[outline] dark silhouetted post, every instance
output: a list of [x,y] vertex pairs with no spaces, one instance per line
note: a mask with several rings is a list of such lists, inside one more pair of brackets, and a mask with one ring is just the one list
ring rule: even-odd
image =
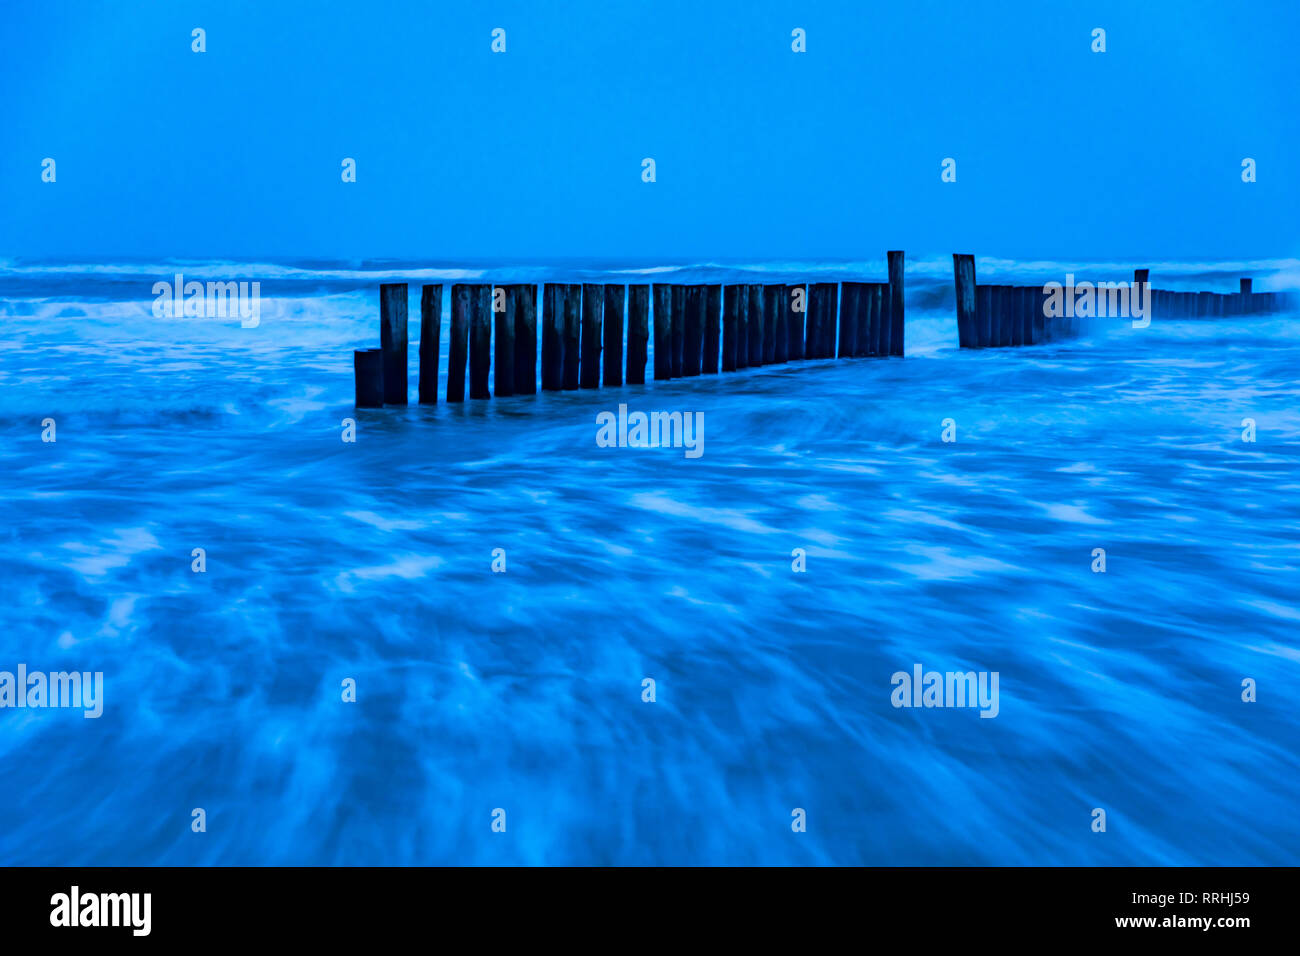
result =
[[563,369],[562,384],[564,390],[575,390],[579,388],[580,382],[581,342],[580,336],[582,303],[582,285],[574,283],[563,285]]
[[475,300],[474,286],[459,284],[454,284],[451,293],[451,322],[449,332],[449,361],[446,391],[447,402],[460,402],[464,400],[464,391],[468,350],[469,330],[473,304]]
[[993,344],[992,295],[992,288],[987,285],[976,285],[976,312],[977,348],[986,348]]
[[600,359],[604,294],[603,286],[596,284],[582,284],[580,388],[598,388],[600,384]]
[[648,349],[650,306],[650,285],[642,284],[628,285],[628,300],[627,307],[628,329],[626,380],[628,384],[644,384]]
[[789,342],[789,312],[788,287],[783,284],[766,286],[764,310],[773,329],[773,350],[771,362],[781,364],[788,362]]
[[776,349],[779,301],[779,292],[783,290],[784,286],[765,285],[761,287],[763,323],[763,343],[762,356],[763,364],[773,364],[776,360]]
[[976,285],[974,255],[970,254],[953,254],[957,321],[960,348],[975,348],[978,340],[975,328],[975,318],[976,314],[975,291]]
[[674,284],[672,288],[671,307],[671,363],[672,375],[674,378],[683,376],[683,365],[685,350],[685,287]]
[[604,362],[603,384],[607,386],[621,386],[623,382],[624,303],[625,287],[620,284],[607,284],[604,288],[604,314],[603,318]]
[[470,400],[491,398],[488,383],[490,368],[492,333],[492,314],[494,291],[492,285],[477,285],[472,287],[474,297],[471,308],[470,345]]
[[561,390],[563,386],[563,368],[564,346],[563,326],[564,316],[563,308],[564,294],[564,285],[557,283],[546,283],[543,287],[543,306],[541,360],[542,389],[552,391]]
[[407,405],[407,391],[408,334],[407,327],[407,302],[408,290],[406,282],[380,285],[381,339],[384,367],[385,404]]
[[721,368],[724,373],[737,370],[740,326],[740,318],[746,307],[745,287],[737,285],[726,285],[723,290],[722,347]]
[[703,344],[703,329],[706,288],[700,284],[685,287],[683,295],[683,313],[684,321],[682,375],[689,377],[700,375]]
[[808,299],[807,290],[803,284],[788,285],[786,292],[788,337],[788,358],[793,361],[805,359],[805,322]]
[[890,323],[889,354],[895,356],[904,356],[904,251],[889,251],[887,255],[890,296]]
[[381,348],[354,349],[355,406],[359,408],[373,408],[382,407],[384,403],[384,352]]
[[515,344],[514,327],[515,311],[512,306],[510,291],[515,287],[495,286],[492,291],[492,306],[495,326],[494,371],[493,394],[497,397],[505,397],[513,395],[513,388],[515,364]]
[[809,288],[810,293],[807,320],[807,341],[806,354],[809,359],[833,358],[837,299],[837,283],[812,283]]
[[861,283],[847,281],[842,283],[839,322],[839,330],[837,358],[850,358],[856,356],[857,344],[857,316],[859,305]]
[[722,286],[714,284],[707,286],[705,301],[705,329],[702,362],[702,373],[707,374],[717,374],[719,369],[720,325],[720,317]]
[[421,324],[419,356],[418,399],[420,404],[437,404],[440,349],[442,290],[441,284],[422,285],[421,304]]
[[1013,287],[1008,285],[998,286],[998,310],[999,332],[998,344],[1002,347],[1009,347],[1015,344],[1013,334],[1015,325],[1017,324],[1014,313]]
[[657,283],[653,285],[654,380],[666,380],[672,378],[672,285]]
[[520,395],[531,395],[537,392],[537,373],[538,351],[536,312],[536,286],[532,284],[508,286],[507,305],[512,313],[515,344],[514,353],[514,393]]
[[763,365],[764,325],[762,285],[750,284],[747,287],[747,315],[746,332],[748,364],[751,368]]

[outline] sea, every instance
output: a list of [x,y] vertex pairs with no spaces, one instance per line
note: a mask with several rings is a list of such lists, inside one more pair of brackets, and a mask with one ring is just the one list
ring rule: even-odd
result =
[[[885,261],[657,262],[0,261],[0,672],[102,674],[99,717],[77,707],[0,706],[0,865],[1298,865],[1300,852],[1300,328],[1295,313],[1196,320],[1085,320],[1077,337],[1025,348],[958,349],[951,256],[907,254],[905,357],[804,361],[632,386],[416,405],[420,285],[443,284],[443,376],[453,282],[724,283],[886,279]],[[1297,261],[1105,263],[977,259],[979,281],[1015,284],[1132,278],[1133,265],[1149,267],[1156,288],[1231,292],[1249,274],[1257,291],[1300,289]],[[354,408],[352,350],[379,346],[379,284],[410,283],[410,405]],[[184,279],[260,282],[260,319],[155,316],[155,284]],[[598,443],[599,416],[630,412],[699,414],[701,452]],[[996,674],[997,712],[940,696],[940,706],[900,706],[900,674]]]

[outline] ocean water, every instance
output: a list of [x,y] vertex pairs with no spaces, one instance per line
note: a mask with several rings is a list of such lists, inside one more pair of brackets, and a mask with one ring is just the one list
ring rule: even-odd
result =
[[[1296,316],[1093,324],[1080,339],[1023,349],[958,351],[948,256],[909,257],[906,358],[808,362],[618,389],[371,411],[352,408],[351,349],[378,344],[378,282],[409,280],[414,318],[422,281],[494,281],[765,281],[884,277],[884,262],[444,267],[405,263],[0,263],[0,670],[103,672],[103,716],[65,709],[0,709],[0,864],[1300,864],[1300,605],[1300,338]],[[262,322],[153,318],[151,285],[180,271],[190,278],[261,279]],[[973,708],[894,708],[891,674],[924,670],[998,672],[998,716],[986,720]],[[628,410],[703,412],[703,450],[598,448],[596,415]],[[1148,263],[1158,287],[1234,290],[1237,275],[1255,275],[1257,290],[1295,287],[1296,262]],[[978,260],[981,281],[1131,277],[1131,265]],[[191,571],[193,548],[206,549],[206,572]],[[1094,548],[1106,549],[1106,573],[1092,572]],[[1106,832],[1092,832],[1094,807],[1106,810]],[[56,420],[57,442],[41,441],[45,418]],[[193,809],[206,811],[206,832],[191,831]],[[346,418],[357,421],[357,442],[341,441]],[[412,322],[412,399],[419,322]]]

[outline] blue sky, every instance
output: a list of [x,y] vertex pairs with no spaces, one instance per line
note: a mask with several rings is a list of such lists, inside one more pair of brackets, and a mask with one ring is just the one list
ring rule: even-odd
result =
[[[0,38],[0,257],[402,257],[453,260],[516,258],[641,260],[879,257],[886,248],[1029,258],[1233,258],[1300,254],[1300,85],[1295,58],[1300,2],[1173,2],[729,2],[632,0],[441,3],[87,2],[8,5]],[[1107,29],[1107,53],[1090,52],[1092,28]],[[357,183],[340,182],[342,158],[357,159]],[[1241,183],[1242,158],[1258,161],[1258,182]],[[207,53],[190,52],[193,27],[206,29]],[[507,53],[491,53],[491,30],[507,30]],[[957,183],[939,180],[944,157],[957,160]],[[807,53],[791,52],[791,29],[807,31]],[[641,182],[642,158],[656,159],[657,183]],[[45,156],[57,161],[57,183],[40,181]]]

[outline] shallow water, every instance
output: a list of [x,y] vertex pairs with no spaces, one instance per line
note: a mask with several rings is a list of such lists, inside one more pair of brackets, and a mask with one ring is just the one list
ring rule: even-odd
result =
[[[367,411],[352,409],[351,348],[377,344],[377,282],[409,278],[415,317],[421,281],[475,281],[476,269],[361,265],[55,267],[8,263],[0,271],[0,581],[0,669],[103,671],[104,714],[91,721],[76,710],[0,709],[0,862],[10,864],[468,863],[1291,864],[1300,863],[1297,567],[1300,563],[1300,337],[1293,316],[1094,327],[1080,340],[1016,350],[958,351],[951,302],[951,259],[908,263],[907,359],[810,362],[610,390]],[[669,268],[663,271],[495,268],[498,281],[779,281],[794,276],[884,279],[883,262]],[[149,285],[183,268],[189,276],[264,277],[262,324],[152,318]],[[595,415],[623,402],[632,410],[703,412],[704,450],[598,448]],[[999,711],[893,708],[892,673],[925,670],[999,672]],[[1231,289],[1240,264],[1164,264],[1172,287]],[[981,280],[1061,279],[1064,266],[980,261]],[[193,808],[206,809],[207,833],[190,832]],[[191,572],[192,548],[206,549],[207,572]],[[791,832],[792,809],[807,811],[807,833]],[[40,441],[45,417],[57,420],[57,443]],[[1241,701],[1243,678],[1258,682],[1258,702]],[[340,441],[345,417],[358,421],[358,441]],[[1107,810],[1107,832],[1091,832],[1093,808]],[[1106,549],[1107,572],[1092,573],[1093,548]],[[1257,442],[1242,442],[1242,419],[1257,421]],[[344,679],[356,680],[357,703],[341,702]],[[507,811],[506,833],[492,832],[493,809]],[[807,572],[792,572],[793,549],[805,549]],[[656,681],[656,702],[642,702],[642,679]],[[949,417],[958,441],[940,440]]]

